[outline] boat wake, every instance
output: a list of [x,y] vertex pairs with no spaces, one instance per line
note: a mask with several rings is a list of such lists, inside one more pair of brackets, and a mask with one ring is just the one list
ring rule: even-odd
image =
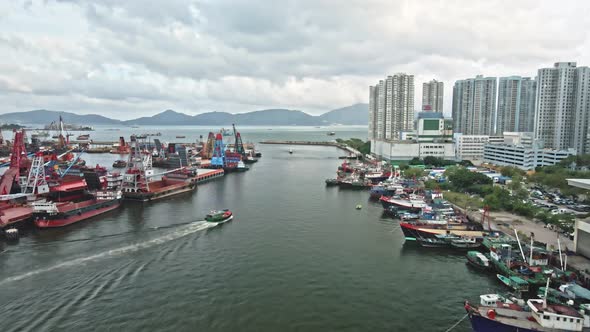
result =
[[191,223],[184,227],[180,227],[176,230],[170,233],[153,239],[138,243],[106,251],[96,254],[71,260],[47,267],[35,270],[5,279],[0,281],[0,286],[13,282],[18,281],[40,274],[63,268],[79,265],[87,262],[94,261],[108,257],[122,255],[126,253],[139,251],[184,237],[188,235],[214,227],[218,225],[217,223],[201,221]]

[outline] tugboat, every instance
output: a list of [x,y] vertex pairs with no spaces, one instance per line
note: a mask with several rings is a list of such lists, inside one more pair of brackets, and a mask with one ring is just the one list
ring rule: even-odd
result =
[[249,166],[245,165],[246,164],[242,161],[239,161],[236,166],[235,170],[239,172],[243,172],[249,170]]
[[225,209],[220,211],[214,210],[213,210],[208,214],[205,217],[206,222],[224,223],[233,219],[233,215],[231,211],[227,209]]
[[127,162],[124,160],[117,160],[113,163],[112,167],[115,168],[125,168],[127,166]]

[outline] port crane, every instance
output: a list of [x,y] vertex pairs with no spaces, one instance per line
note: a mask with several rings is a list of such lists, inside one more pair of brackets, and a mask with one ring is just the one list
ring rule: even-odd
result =
[[3,175],[0,181],[0,195],[6,195],[11,194],[12,189],[14,184],[18,179],[23,168],[27,167],[26,163],[28,162],[24,139],[24,130],[14,130],[14,139],[10,161],[9,167]]

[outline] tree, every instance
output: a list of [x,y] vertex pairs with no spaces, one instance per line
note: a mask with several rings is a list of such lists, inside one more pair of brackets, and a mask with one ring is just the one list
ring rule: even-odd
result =
[[409,162],[409,165],[422,165],[423,163],[423,162],[420,158],[416,157],[412,158]]
[[418,178],[423,176],[424,174],[424,170],[420,168],[408,168],[408,169],[404,171],[404,176],[408,178]]
[[458,164],[465,167],[472,167],[475,165],[469,160],[463,160],[458,163]]
[[476,188],[471,186],[484,185],[492,185],[492,179],[485,175],[480,173],[470,171],[463,167],[449,167],[445,172],[445,174],[448,178],[450,182],[452,187],[455,191],[464,192],[471,192],[468,188]]
[[501,168],[501,174],[504,176],[508,177],[512,177],[516,175],[516,174],[523,175],[524,175],[524,171],[523,171],[516,167],[510,166],[505,166]]

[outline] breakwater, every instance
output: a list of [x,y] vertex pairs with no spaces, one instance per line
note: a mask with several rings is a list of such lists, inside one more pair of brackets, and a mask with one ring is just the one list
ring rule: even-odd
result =
[[362,156],[361,152],[346,145],[331,141],[292,141],[269,140],[260,142],[260,144],[265,144],[288,145],[300,145],[323,146],[332,146],[341,149],[357,156]]

